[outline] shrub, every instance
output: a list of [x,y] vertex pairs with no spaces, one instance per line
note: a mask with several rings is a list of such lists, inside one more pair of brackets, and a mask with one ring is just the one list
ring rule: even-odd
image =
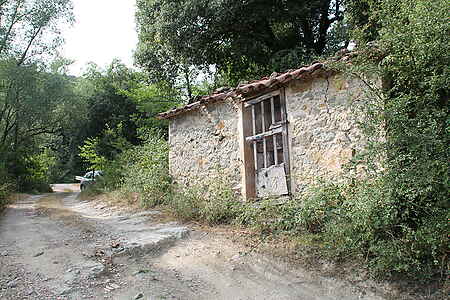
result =
[[313,188],[312,192],[303,197],[306,201],[298,201],[304,205],[300,208],[296,217],[298,221],[298,225],[312,233],[318,233],[323,231],[325,226],[339,214],[344,200],[342,193],[342,186],[331,183],[323,183],[323,185]]
[[169,174],[168,161],[168,144],[160,134],[149,134],[146,137],[142,146],[135,147],[122,153],[120,159],[126,162],[123,166],[123,175],[121,183],[121,189],[130,192],[137,192],[139,195],[140,203],[145,207],[152,207],[164,203],[170,195],[171,189],[171,179]]
[[4,207],[8,204],[8,198],[10,194],[12,191],[12,187],[10,184],[6,183],[1,183],[0,186],[0,211],[2,211]]
[[[368,142],[365,153],[358,154],[359,164],[366,169],[366,178],[340,184],[338,188],[330,190],[325,184],[309,198],[305,198],[305,211],[300,214],[306,229],[313,232],[324,240],[330,253],[338,257],[349,255],[363,256],[374,272],[384,275],[398,273],[417,278],[428,278],[448,267],[449,204],[448,199],[449,174],[448,170],[449,152],[448,110],[449,88],[449,23],[444,21],[450,8],[449,2],[442,0],[369,1],[363,0],[349,4],[350,21],[364,21],[354,31],[353,36],[359,45],[358,55],[352,62],[353,67],[345,66],[352,75],[360,74],[362,78],[376,70],[383,78],[383,89],[376,89],[375,93],[382,101],[380,107],[369,103],[364,107],[373,107],[367,111],[361,127]],[[342,201],[342,205],[335,206],[336,197]],[[365,46],[366,41],[372,41],[369,46]]]
[[399,221],[398,205],[384,188],[385,184],[383,178],[378,180],[366,179],[339,184],[326,184],[317,187],[310,193],[300,199],[299,203],[303,204],[293,218],[298,220],[297,228],[317,235],[322,241],[329,256],[338,259],[352,257],[359,257],[366,260],[374,273],[386,275],[398,273],[413,277],[428,278],[438,272],[440,267],[446,266],[447,262],[446,254],[448,250],[447,240],[449,211],[435,207],[417,228],[412,228]]
[[199,221],[201,218],[201,211],[202,207],[203,195],[198,188],[191,188],[183,191],[181,190],[174,191],[170,200],[167,204],[174,214],[178,217],[184,221]]
[[11,180],[8,175],[5,164],[0,158],[0,177],[2,180],[2,182],[0,182],[0,212],[7,204],[7,202],[9,194],[11,193],[13,189],[13,185],[11,184]]
[[297,212],[296,207],[299,207],[292,201],[281,203],[276,199],[267,198],[269,199],[263,199],[257,202],[251,203],[242,203],[233,222],[236,224],[248,226],[261,233],[262,234],[275,234],[281,232],[294,230],[296,219],[291,217]]
[[168,162],[168,143],[164,139],[162,134],[157,131],[151,131],[141,138],[144,140],[142,145],[129,148],[116,156],[114,160],[103,162],[104,174],[102,179],[95,185],[95,189],[102,189],[108,191],[118,190],[125,195],[137,195],[140,205],[144,207],[153,207],[165,203],[168,198],[171,194],[171,179],[169,175]]
[[231,224],[242,208],[241,203],[238,199],[228,183],[225,181],[218,179],[207,185],[206,193],[205,194],[201,211],[201,218],[211,225],[218,224]]
[[16,170],[15,174],[17,185],[18,191],[29,192],[52,192],[50,185],[50,169],[54,166],[55,160],[47,150],[46,150],[42,152],[31,156],[25,156],[16,161]]
[[186,221],[190,220],[197,221],[203,221],[210,225],[225,224],[231,224],[241,212],[243,208],[243,204],[237,199],[229,185],[220,180],[214,180],[209,184],[183,189],[174,189],[173,195],[168,203],[169,207],[173,210],[174,214]]

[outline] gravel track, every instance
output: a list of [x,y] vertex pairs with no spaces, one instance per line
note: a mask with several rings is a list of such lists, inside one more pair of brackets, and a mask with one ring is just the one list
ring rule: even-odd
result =
[[78,185],[54,185],[55,193],[31,196],[12,205],[0,216],[0,299],[74,299],[227,299],[303,299],[307,300],[358,299],[384,299],[373,292],[365,291],[334,279],[320,277],[276,260],[250,252],[242,246],[232,242],[232,237],[199,231],[182,226],[174,222],[161,222],[157,211],[134,213],[109,208],[103,204],[78,200]]

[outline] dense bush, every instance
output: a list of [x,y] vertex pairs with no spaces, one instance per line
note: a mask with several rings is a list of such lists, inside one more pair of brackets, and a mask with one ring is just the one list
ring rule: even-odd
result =
[[443,0],[363,1],[369,21],[366,26],[356,29],[354,36],[362,42],[373,39],[378,49],[375,61],[373,48],[360,47],[360,58],[355,61],[356,68],[351,72],[362,73],[377,68],[385,82],[382,92],[384,103],[380,113],[381,119],[369,114],[362,129],[377,128],[386,137],[376,142],[377,147],[369,148],[359,163],[366,166],[376,157],[385,156],[378,166],[377,175],[369,180],[358,182],[351,194],[340,193],[345,196],[344,209],[323,229],[329,244],[342,251],[355,250],[359,253],[365,253],[373,269],[385,273],[397,272],[423,278],[432,275],[438,268],[445,269],[448,263],[448,240],[450,207],[448,190],[449,180],[448,164],[449,158],[448,103],[449,97],[450,27],[447,21],[450,2]]
[[172,195],[168,204],[168,206],[174,215],[184,221],[197,221],[201,220],[201,215],[202,199],[203,195],[198,188],[191,188],[187,190],[180,190],[176,189]]
[[13,153],[4,153],[3,156],[4,161],[2,162],[0,157],[0,178],[2,178],[2,184],[7,184],[12,190],[22,192],[51,192],[50,184],[51,169],[54,164],[53,158],[49,155],[48,151],[45,150],[40,153],[32,155],[23,152]]
[[0,211],[6,206],[8,197],[11,192],[13,187],[11,183],[11,181],[6,171],[4,164],[0,161],[0,178],[2,178],[2,182],[0,182]]
[[52,191],[49,184],[51,175],[50,171],[54,164],[54,159],[46,150],[40,153],[30,157],[24,158],[24,162],[26,170],[27,171],[18,176],[18,185],[21,191],[34,192],[50,192]]
[[225,224],[233,223],[241,213],[245,205],[239,201],[229,185],[219,179],[214,180],[212,179],[208,183],[191,188],[185,189],[174,189],[172,196],[166,204],[170,207],[174,214],[184,220],[203,221],[210,225]]
[[339,259],[345,257],[359,257],[370,264],[373,273],[385,275],[399,273],[418,278],[428,278],[438,272],[447,262],[446,254],[448,250],[447,235],[449,228],[447,221],[449,211],[438,207],[430,211],[426,218],[422,218],[422,223],[413,229],[406,224],[401,222],[398,212],[398,206],[384,187],[386,183],[382,180],[361,180],[350,184],[332,185],[328,184],[319,188],[309,197],[305,197],[300,200],[304,203],[298,210],[297,216],[299,225],[298,230],[316,234],[320,238],[331,257]]
[[8,197],[12,190],[11,185],[6,183],[0,183],[0,210],[1,212],[6,205],[8,200]]
[[169,175],[168,162],[168,144],[160,132],[149,132],[142,137],[143,140],[142,145],[132,147],[117,155],[114,160],[104,162],[104,176],[96,185],[96,189],[101,188],[111,191],[116,190],[129,197],[136,197],[140,205],[144,207],[152,207],[166,202],[167,198],[171,196],[171,179]]

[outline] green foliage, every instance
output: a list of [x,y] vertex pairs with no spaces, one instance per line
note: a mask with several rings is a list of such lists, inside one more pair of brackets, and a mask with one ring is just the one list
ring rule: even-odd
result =
[[[44,186],[41,174],[32,174],[27,172],[35,171],[40,172],[41,166],[37,166],[33,159],[40,154],[42,149],[47,147],[50,137],[56,135],[65,117],[63,112],[65,104],[73,99],[69,88],[70,82],[65,76],[46,72],[41,66],[36,65],[18,66],[12,61],[0,61],[0,76],[4,85],[0,87],[0,136],[0,157],[6,168],[9,176],[14,177],[18,188],[25,190],[29,188],[35,189],[33,185]],[[44,188],[36,188],[40,191]],[[43,189],[48,190],[48,187]]]
[[2,163],[2,161],[0,161],[0,178],[2,178],[2,182],[0,184],[0,213],[3,209],[8,203],[7,204],[9,194],[14,190],[14,186],[13,186],[11,178],[9,178],[7,172],[6,173],[6,168]]
[[10,184],[6,183],[1,183],[0,186],[0,213],[8,203],[8,198],[10,194],[12,191],[12,187]]
[[42,152],[42,153],[35,155],[25,159],[24,164],[26,171],[19,175],[17,179],[18,187],[20,191],[45,192],[51,192],[51,189],[49,185],[50,181],[50,168],[54,165],[54,161],[53,157],[49,156],[47,152]]
[[145,117],[135,118],[136,123],[139,128],[150,128],[162,130],[164,132],[168,132],[168,121],[164,120],[158,120],[154,117],[159,113],[172,109],[174,106],[178,106],[182,101],[178,92],[166,82],[161,82],[153,84],[149,84],[144,81],[138,82],[131,88],[127,90],[122,90],[121,92],[132,100],[136,105],[140,113]]
[[330,183],[326,184],[324,183],[320,188],[315,187],[306,198],[308,201],[304,201],[297,217],[299,223],[303,228],[312,233],[318,233],[324,231],[324,226],[332,221],[338,216],[344,204],[344,198],[342,195],[342,187],[338,185]]
[[219,179],[209,184],[203,199],[203,205],[201,211],[201,219],[206,221],[209,225],[222,224],[228,224],[232,223],[236,216],[240,211],[242,205],[229,185]]
[[124,194],[135,196],[142,207],[152,207],[164,203],[171,193],[171,180],[168,170],[168,144],[163,137],[161,132],[155,131],[150,131],[141,137],[143,141],[142,145],[129,148],[116,156],[114,160],[108,161],[104,166],[103,185],[107,191],[118,190]]
[[2,157],[3,163],[0,160],[0,174],[4,183],[18,191],[25,192],[50,192],[51,190],[49,184],[52,169],[55,163],[54,158],[46,148],[39,153],[31,154],[24,151],[18,153],[10,154],[6,157]]
[[200,184],[194,187],[184,189],[175,190],[172,195],[167,204],[176,216],[186,221],[199,221],[204,222],[210,225],[227,224],[231,224],[241,213],[244,206],[236,197],[229,185],[219,179],[213,180],[207,184]]
[[122,184],[121,188],[126,191],[139,193],[140,204],[145,207],[152,207],[164,203],[170,193],[170,186],[171,180],[168,171],[168,144],[160,134],[151,133],[145,137],[143,145],[129,150],[123,153],[120,158],[127,162],[123,171]]
[[47,147],[46,142],[49,136],[55,134],[58,130],[64,115],[57,113],[62,111],[61,106],[73,99],[68,86],[70,81],[68,77],[48,67],[56,56],[54,51],[61,43],[59,26],[65,23],[73,23],[73,18],[71,1],[67,0],[50,1],[46,0],[36,0],[9,1],[0,2],[1,19],[0,29],[0,164],[4,170],[5,176],[9,178],[15,183],[13,187],[22,190],[49,190],[48,183],[48,161],[41,161],[50,157],[42,157],[42,149]]
[[179,218],[184,221],[197,221],[201,220],[202,199],[204,196],[200,188],[196,187],[183,191],[179,190],[174,192],[168,204],[173,214]]
[[135,145],[139,144],[136,124],[133,119],[135,117],[144,117],[138,110],[136,105],[131,98],[127,96],[124,92],[134,88],[139,79],[139,75],[128,68],[119,61],[113,61],[109,67],[105,70],[101,70],[95,65],[91,65],[90,68],[79,82],[80,96],[84,98],[87,106],[86,110],[87,116],[86,121],[79,130],[84,138],[100,138],[99,145],[101,154],[108,159],[112,159],[117,153],[117,149],[111,146],[107,141],[103,142],[103,137],[108,134],[108,129],[113,129],[127,141],[131,144]]
[[105,157],[99,154],[99,139],[97,138],[90,138],[85,141],[84,145],[80,147],[80,152],[79,156],[89,164],[90,168],[90,170],[103,170],[105,166],[107,161]]
[[293,202],[289,200],[286,202],[280,202],[279,200],[270,198],[266,199],[262,199],[256,203],[250,202],[244,203],[240,203],[234,217],[232,223],[238,225],[250,227],[264,235],[271,234],[275,234],[293,230],[295,220],[291,218],[292,212],[296,210],[292,208]]
[[0,60],[13,58],[18,66],[32,62],[41,61],[49,58],[56,48],[61,45],[60,28],[62,24],[73,23],[74,19],[72,8],[72,2],[69,0],[29,0],[13,1],[8,0],[0,2],[0,9],[2,12],[2,21],[0,24]]
[[33,172],[33,176],[34,176],[43,182],[47,183],[51,182],[52,172],[56,164],[56,159],[53,153],[47,148],[40,153],[31,158],[31,159],[36,166],[39,171]]
[[[76,82],[76,92],[83,101],[81,107],[85,116],[76,127],[71,125],[72,132],[67,134],[73,135],[73,139],[68,139],[65,148],[76,155],[79,146],[91,139],[96,139],[96,152],[98,156],[110,161],[115,160],[118,155],[134,146],[142,145],[143,141],[139,136],[147,130],[160,130],[166,138],[168,134],[168,122],[156,120],[155,115],[179,104],[180,97],[171,86],[163,82],[148,85],[148,78],[146,74],[133,71],[118,61],[113,61],[106,70],[99,69],[96,65],[92,64],[84,76]],[[83,171],[83,163],[75,161],[76,165],[71,168]]]
[[[445,269],[448,263],[448,239],[450,206],[448,200],[449,173],[448,169],[449,153],[448,116],[450,45],[449,40],[450,26],[446,20],[450,6],[449,1],[382,1],[362,0],[349,2],[348,9],[351,24],[360,24],[354,31],[353,36],[359,44],[359,54],[349,72],[365,78],[365,74],[379,73],[384,80],[383,88],[374,88],[372,95],[373,102],[366,105],[365,118],[360,127],[367,137],[367,147],[355,157],[348,169],[359,170],[364,179],[353,179],[342,185],[324,185],[309,198],[303,199],[305,204],[299,216],[304,228],[320,237],[333,257],[359,257],[368,263],[373,271],[384,276],[398,273],[421,279],[427,279]],[[366,47],[366,41],[376,41]]]
[[137,2],[137,18],[139,41],[136,57],[137,63],[147,70],[167,80],[186,75],[186,66],[195,66],[200,69],[206,66],[215,65],[218,71],[231,79],[233,84],[241,80],[259,76],[275,71],[283,71],[287,68],[293,68],[307,62],[317,55],[321,55],[332,48],[327,46],[332,43],[339,44],[343,41],[337,39],[343,35],[333,34],[333,38],[329,39],[329,33],[334,30],[335,25],[343,20],[342,0],[333,1],[329,0],[299,1],[294,0],[282,1],[245,1],[223,0],[219,1],[193,0],[174,1],[162,0],[151,1],[141,0]]
[[346,12],[346,17],[349,21],[349,23],[352,28],[352,37],[363,45],[374,40],[378,39],[379,35],[379,31],[381,26],[380,22],[382,18],[380,16],[380,5],[382,2],[382,0],[345,0]]
[[[449,213],[448,194],[449,179],[448,164],[449,159],[448,110],[449,91],[450,37],[450,26],[446,20],[450,6],[448,1],[437,0],[433,1],[404,1],[400,3],[385,1],[380,6],[379,17],[380,30],[378,42],[383,52],[388,53],[382,62],[381,68],[390,82],[386,95],[385,109],[387,132],[385,147],[388,151],[383,178],[383,188],[392,207],[393,220],[391,224],[400,228],[393,232],[393,238],[384,242],[392,247],[387,247],[392,253],[396,249],[404,249],[405,253],[404,257],[386,254],[385,259],[389,258],[397,262],[394,266],[404,272],[410,269],[429,273],[433,267],[444,263],[443,259],[448,248],[442,245],[443,229],[449,225],[445,220]],[[423,233],[430,233],[428,237]]]
[[298,210],[296,217],[299,221],[299,229],[319,236],[331,258],[338,259],[353,257],[358,257],[368,263],[375,274],[386,276],[398,273],[423,279],[430,278],[445,262],[445,250],[447,252],[448,212],[438,208],[432,210],[424,223],[414,229],[399,221],[397,206],[384,188],[384,181],[361,180],[351,184],[331,185],[323,185],[317,188],[310,196],[300,199],[304,204]]

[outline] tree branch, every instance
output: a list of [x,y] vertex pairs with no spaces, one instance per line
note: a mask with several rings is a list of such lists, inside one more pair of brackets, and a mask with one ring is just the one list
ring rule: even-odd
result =
[[[19,12],[19,7],[20,3],[17,3],[17,5],[15,7],[11,22],[9,27],[0,45],[0,55],[6,47],[7,42],[14,26],[20,19],[21,18],[17,18],[18,10]],[[6,4],[6,0],[2,3],[2,6],[5,2]]]
[[39,35],[43,27],[42,24],[33,35],[28,43],[27,47],[26,48],[22,55],[17,64],[18,66],[22,65],[25,60],[28,53],[28,52],[37,36]]
[[13,83],[11,82],[10,81],[9,86],[7,89],[6,96],[4,101],[3,108],[0,114],[0,125],[4,117],[9,104],[10,93],[11,93]]
[[12,107],[10,107],[7,115],[5,127],[2,138],[2,147],[4,147],[9,133],[14,127],[16,125],[16,121],[15,121],[10,124],[11,120],[11,116],[15,113],[11,113],[12,111]]

